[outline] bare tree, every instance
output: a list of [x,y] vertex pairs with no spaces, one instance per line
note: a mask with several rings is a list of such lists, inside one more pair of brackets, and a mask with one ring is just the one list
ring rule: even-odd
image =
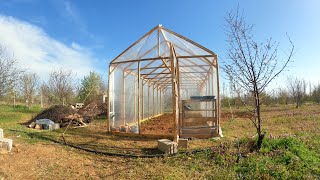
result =
[[38,89],[39,81],[39,76],[35,73],[25,73],[21,78],[20,89],[21,87],[21,92],[26,102],[28,107],[30,108],[31,104],[33,103],[33,99]]
[[289,94],[285,89],[279,88],[278,93],[277,91],[277,96],[278,102],[279,104],[283,104],[287,105],[290,97],[289,98]]
[[318,85],[315,85],[312,91],[311,96],[311,100],[316,103],[320,103],[320,84],[316,84]]
[[256,146],[259,151],[266,132],[262,132],[261,101],[261,94],[270,83],[273,80],[283,71],[289,62],[293,54],[294,46],[290,39],[289,39],[292,46],[286,59],[281,64],[281,60],[278,57],[278,44],[270,39],[263,43],[257,43],[253,36],[253,25],[247,24],[242,16],[240,16],[237,9],[236,13],[230,12],[226,18],[226,31],[228,47],[227,50],[227,55],[228,61],[224,61],[223,69],[226,73],[228,78],[233,80],[243,92],[247,92],[253,100],[253,106],[246,106],[249,111],[252,112],[253,116],[251,120],[255,127],[258,135],[257,146]]
[[300,79],[296,77],[290,76],[287,79],[287,87],[291,97],[292,97],[296,105],[296,109],[297,108],[302,105],[304,97],[306,96],[306,90],[307,84],[305,80],[304,79]]
[[61,69],[56,71],[52,71],[49,75],[49,79],[47,84],[46,85],[44,90],[43,90],[49,98],[50,100],[56,102],[57,100],[60,104],[65,105],[66,103],[70,98],[73,94],[73,75],[71,71],[65,71]]
[[0,45],[0,96],[2,96],[12,90],[14,86],[17,82],[19,79],[19,75],[24,71],[18,68],[16,59],[14,59],[14,57],[9,55],[4,47]]

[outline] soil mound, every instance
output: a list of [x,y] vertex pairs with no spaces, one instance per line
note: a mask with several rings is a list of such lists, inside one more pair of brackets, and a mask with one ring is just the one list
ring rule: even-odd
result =
[[56,105],[51,107],[47,109],[46,109],[41,112],[36,116],[28,122],[26,123],[29,124],[33,122],[34,122],[39,119],[49,119],[56,123],[61,123],[62,120],[66,117],[71,116],[69,115],[74,115],[76,112],[77,111],[68,106],[58,105]]
[[80,114],[85,117],[89,117],[94,118],[98,116],[107,115],[107,104],[102,102],[103,101],[92,101],[80,109],[79,108],[78,114]]

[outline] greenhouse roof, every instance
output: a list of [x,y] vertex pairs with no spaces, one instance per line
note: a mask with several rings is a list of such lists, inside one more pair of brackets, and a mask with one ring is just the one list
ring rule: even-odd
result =
[[139,73],[141,78],[161,87],[165,88],[172,85],[171,79],[172,77],[171,69],[172,65],[170,60],[174,56],[177,61],[179,61],[179,71],[181,82],[181,87],[186,86],[190,87],[191,85],[200,86],[208,80],[209,73],[216,69],[217,65],[217,57],[215,53],[204,47],[183,36],[161,26],[163,25],[158,25],[152,29],[118,56],[111,62],[111,71],[118,67],[128,74],[138,75],[138,69],[140,69]]

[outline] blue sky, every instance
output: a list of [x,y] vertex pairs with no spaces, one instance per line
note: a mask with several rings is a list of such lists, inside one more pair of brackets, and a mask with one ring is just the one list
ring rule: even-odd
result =
[[286,36],[287,32],[295,44],[296,51],[292,62],[285,73],[277,81],[277,85],[282,85],[286,76],[291,75],[300,76],[314,83],[318,83],[320,75],[320,61],[319,57],[320,47],[320,1],[316,0],[301,1],[297,0],[233,1],[219,1],[205,0],[201,1],[189,0],[148,0],[125,1],[121,0],[110,0],[106,1],[100,0],[90,1],[84,0],[0,0],[0,42],[8,47],[23,66],[27,67],[32,71],[36,71],[43,77],[52,69],[62,67],[72,67],[79,78],[93,70],[103,73],[107,70],[109,62],[141,36],[159,23],[165,27],[183,35],[216,52],[221,60],[225,59],[226,38],[224,32],[224,18],[229,10],[236,9],[238,4],[243,11],[247,22],[255,25],[256,39],[263,41],[270,37],[279,42],[279,51],[282,55],[287,52],[289,43]]

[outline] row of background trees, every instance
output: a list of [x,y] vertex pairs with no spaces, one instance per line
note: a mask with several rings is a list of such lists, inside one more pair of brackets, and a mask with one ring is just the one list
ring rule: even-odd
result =
[[88,103],[94,100],[102,99],[102,95],[106,92],[106,87],[102,79],[101,75],[95,72],[91,72],[80,81],[80,83],[75,83],[75,74],[70,71],[61,69],[50,71],[48,80],[43,82],[37,74],[29,72],[27,70],[20,68],[16,60],[13,55],[9,55],[4,47],[0,45],[0,102],[5,103],[9,103],[15,105],[18,103],[22,103],[30,107],[34,104],[38,104],[45,107],[55,104],[59,104],[66,105],[78,102]]
[[[308,83],[305,79],[297,77],[292,76],[288,76],[285,82],[284,87],[279,87],[272,90],[268,92],[261,92],[261,100],[265,106],[278,104],[286,105],[290,104],[295,106],[297,109],[305,103],[315,103],[320,104],[320,84],[314,84]],[[223,107],[227,107],[231,106],[239,108],[245,104],[249,103],[249,94],[244,94],[235,90],[234,86],[237,86],[231,82],[229,83],[232,85],[225,86],[225,83],[223,86],[223,90],[221,102]]]

